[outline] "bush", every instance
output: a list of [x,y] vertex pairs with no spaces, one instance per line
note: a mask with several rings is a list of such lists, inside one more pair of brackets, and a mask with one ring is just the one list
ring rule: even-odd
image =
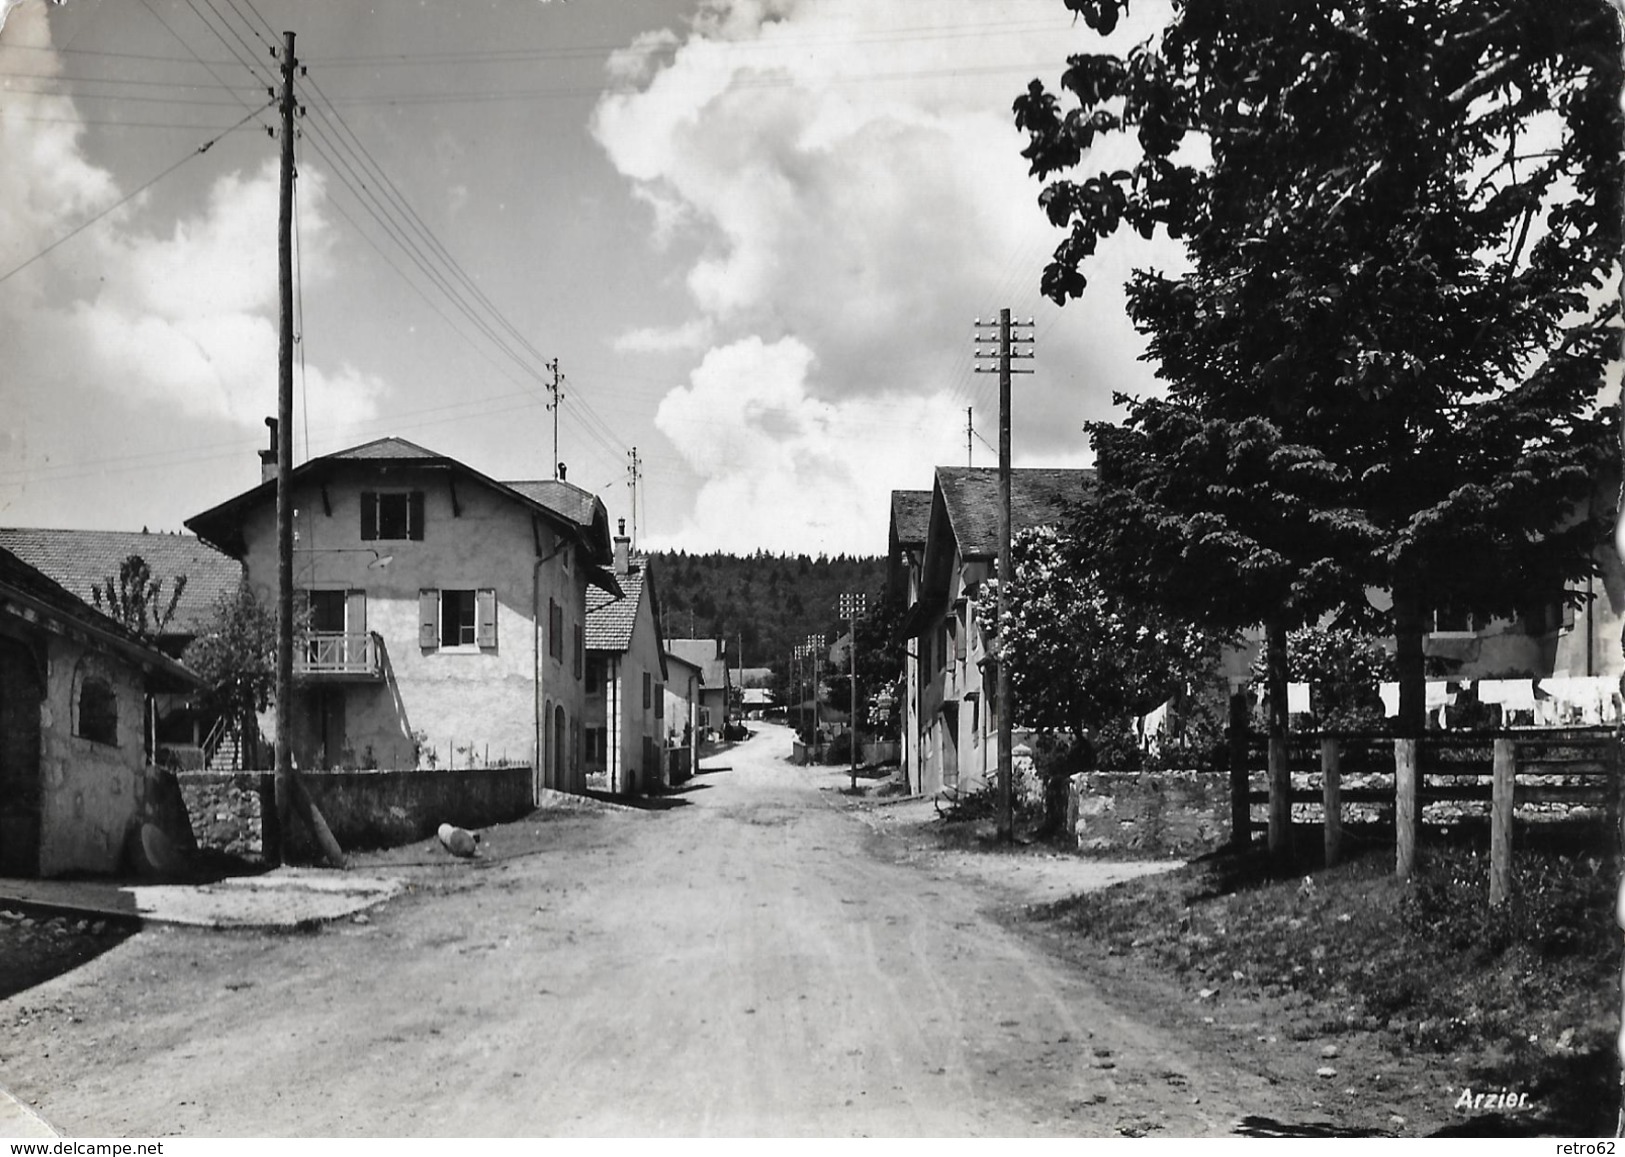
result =
[[823,759],[826,764],[837,765],[843,765],[850,764],[852,749],[851,732],[842,732],[834,737],[824,750]]

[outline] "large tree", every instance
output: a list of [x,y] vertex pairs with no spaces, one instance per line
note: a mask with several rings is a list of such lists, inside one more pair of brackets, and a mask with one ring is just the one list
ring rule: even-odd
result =
[[[1131,401],[1125,423],[1093,427],[1103,497],[1090,528],[1112,575],[1150,577],[1169,605],[1225,626],[1249,617],[1270,627],[1272,682],[1284,682],[1285,630],[1330,609],[1370,616],[1365,587],[1391,591],[1404,731],[1422,726],[1422,639],[1430,611],[1444,607],[1511,614],[1589,570],[1599,530],[1586,505],[1607,439],[1596,396],[1618,340],[1618,306],[1598,293],[1619,252],[1620,33],[1617,18],[1603,2],[1554,5],[1536,0],[1301,0],[1247,4],[1175,0],[1169,25],[1129,54],[1072,55],[1061,85],[1076,102],[1067,109],[1036,80],[1014,106],[1034,175],[1048,180],[1087,163],[1098,138],[1132,136],[1140,156],[1132,167],[1049,181],[1040,203],[1066,234],[1044,274],[1043,289],[1059,303],[1083,295],[1096,244],[1125,225],[1148,237],[1161,229],[1185,242],[1189,274],[1137,273],[1129,286],[1129,308],[1168,395]],[[1066,0],[1098,34],[1112,32],[1128,0]]]

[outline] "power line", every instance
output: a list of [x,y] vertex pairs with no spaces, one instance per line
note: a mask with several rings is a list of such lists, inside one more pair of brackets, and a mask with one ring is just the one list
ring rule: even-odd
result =
[[0,275],[0,284],[30,266],[137,196],[189,161],[206,152],[216,143],[260,113],[264,109],[255,109],[232,126],[200,145],[105,209],[86,220],[27,260]]

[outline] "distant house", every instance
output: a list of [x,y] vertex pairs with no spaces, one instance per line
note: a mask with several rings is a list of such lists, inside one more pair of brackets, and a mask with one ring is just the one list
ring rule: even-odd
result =
[[623,522],[613,542],[615,577],[622,591],[620,596],[604,591],[589,592],[586,620],[586,668],[584,718],[586,733],[585,765],[589,784],[597,783],[616,796],[645,793],[664,784],[665,717],[667,672],[654,583],[646,560],[631,557]]
[[[892,492],[889,532],[887,579],[889,591],[906,609],[919,602],[921,577],[933,495],[931,490],[901,490]],[[909,790],[914,794],[923,791],[920,713],[920,669],[911,649],[905,663],[904,696],[899,713],[902,762]]]
[[[613,575],[607,513],[594,495],[559,481],[500,482],[454,459],[398,438],[384,438],[306,462],[293,470],[294,581],[304,626],[296,651],[291,721],[293,756],[300,767],[466,767],[508,761],[532,766],[534,789],[581,791],[585,784],[581,755],[587,588],[620,592]],[[250,582],[262,592],[276,589],[275,465],[267,461],[262,484],[187,520],[188,528],[244,565]]]
[[[116,584],[121,568],[131,556],[141,556],[160,585],[160,598],[166,606],[179,578],[185,580],[171,620],[151,640],[155,647],[173,658],[181,658],[187,645],[211,622],[218,599],[236,589],[244,572],[241,564],[193,535],[124,531],[0,528],[0,548],[6,549],[94,607],[96,594],[110,577]],[[212,719],[196,710],[191,694],[155,694],[152,705],[156,726],[155,744],[201,747]]]
[[739,692],[737,700],[740,711],[747,716],[758,717],[774,705],[775,699],[772,690],[774,675],[772,668],[764,667],[747,667],[736,670]]
[[668,649],[665,656],[667,670],[665,718],[667,730],[668,747],[675,744],[681,749],[674,781],[681,781],[698,770],[698,749],[702,727],[700,722],[701,696],[703,689],[703,670],[699,665],[682,658]]
[[700,708],[700,728],[719,733],[729,718],[729,706],[734,694],[732,673],[728,665],[726,642],[718,639],[673,639],[667,641],[667,651],[701,668],[703,680]]
[[51,876],[74,871],[115,872],[145,803],[147,694],[161,691],[185,691],[197,680],[168,655],[140,639],[10,551],[0,548],[0,876]]
[[[988,645],[976,623],[975,607],[984,581],[995,573],[999,549],[999,486],[997,469],[939,467],[936,471],[924,545],[915,579],[907,570],[915,564],[900,557],[896,565],[905,571],[896,581],[916,584],[915,598],[905,613],[905,631],[918,642],[910,650],[908,683],[913,701],[904,710],[905,725],[919,729],[905,733],[904,744],[918,750],[917,771],[911,771],[910,788],[927,793],[972,790],[986,782],[997,763],[996,739],[1000,706],[993,700],[994,680],[988,670]],[[1059,522],[1067,503],[1081,499],[1093,483],[1092,469],[1018,469],[1011,474],[1011,533]],[[911,523],[917,507],[912,499],[903,500],[906,527],[897,527],[898,505],[894,499],[893,535],[901,555],[917,530]]]

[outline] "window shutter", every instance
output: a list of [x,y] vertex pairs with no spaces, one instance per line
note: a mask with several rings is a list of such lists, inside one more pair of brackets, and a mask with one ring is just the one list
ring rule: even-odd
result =
[[424,537],[424,515],[425,511],[424,496],[423,491],[411,491],[408,497],[408,539],[420,542]]
[[437,589],[420,589],[420,631],[419,646],[425,648],[437,648],[439,644],[439,594]]
[[578,681],[583,675],[584,651],[583,627],[578,623],[574,628],[573,674]]
[[366,633],[366,596],[364,590],[352,589],[347,592],[346,620],[345,629],[347,635],[360,635]]
[[497,607],[494,589],[484,588],[477,591],[477,643],[482,648],[494,648],[497,644]]
[[377,540],[377,493],[364,491],[361,493],[360,512],[360,538],[364,541]]
[[648,672],[644,672],[642,677],[643,707],[645,710],[650,709],[652,697],[651,693],[652,683],[651,677]]

